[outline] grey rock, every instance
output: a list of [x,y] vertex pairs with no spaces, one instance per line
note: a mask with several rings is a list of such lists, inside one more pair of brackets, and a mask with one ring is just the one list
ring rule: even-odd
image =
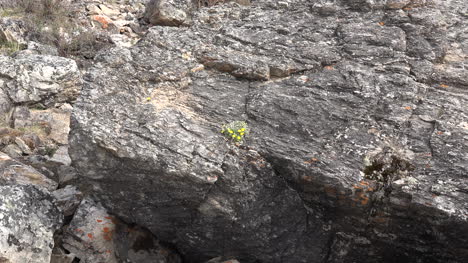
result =
[[59,210],[53,203],[53,199],[48,192],[39,189],[31,185],[0,185],[0,242],[1,258],[2,262],[29,263],[39,263],[50,262],[54,241],[53,237],[54,233],[62,224],[62,215]]
[[78,191],[76,187],[69,185],[65,187],[57,190],[56,190],[51,193],[52,195],[56,200],[55,199],[55,203],[62,211],[64,216],[68,216],[73,215],[83,198],[83,194],[79,191]]
[[0,17],[0,42],[12,42],[20,44],[26,44],[27,42],[26,38],[27,32],[24,21],[20,18],[6,17]]
[[48,191],[52,191],[57,188],[58,184],[41,173],[32,167],[19,162],[14,160],[10,157],[4,153],[0,152],[0,184],[5,185],[34,185],[37,187],[46,189]]
[[32,41],[27,42],[27,49],[21,51],[20,53],[23,54],[27,54],[46,55],[59,56],[59,54],[57,48],[52,46],[47,45]]
[[[468,229],[467,215],[468,131],[468,105],[464,32],[468,21],[456,10],[464,7],[463,1],[441,1],[434,3],[413,1],[407,10],[389,8],[381,1],[333,1],[327,10],[315,6],[315,1],[254,1],[252,6],[218,5],[193,12],[191,27],[152,27],[141,41],[130,48],[119,47],[101,53],[95,60],[99,63],[88,71],[82,94],[74,106],[69,152],[75,166],[96,197],[109,211],[127,222],[146,227],[163,241],[173,243],[191,262],[203,262],[220,255],[246,262],[463,262],[468,260],[466,245]],[[221,125],[238,120],[246,120],[251,131],[243,145],[236,146],[219,132]]]
[[30,148],[29,147],[21,138],[17,137],[15,139],[16,146],[17,145],[22,152],[23,154],[27,154],[28,155],[32,153]]
[[50,159],[50,161],[59,163],[63,165],[67,166],[71,165],[71,160],[68,153],[68,147],[66,146],[60,146],[55,152]]
[[41,103],[46,106],[52,106],[69,101],[73,101],[77,96],[81,86],[81,76],[77,66],[73,60],[65,58],[47,55],[20,54],[15,58],[0,56],[0,84],[4,84],[2,88],[7,91],[11,100],[17,104],[32,104]]
[[78,175],[76,171],[73,167],[64,165],[62,165],[58,168],[57,172],[58,176],[58,181],[60,185],[62,185],[74,182],[75,181],[78,179]]
[[68,144],[68,135],[70,128],[70,110],[53,108],[44,110],[32,109],[25,107],[16,107],[13,117],[14,121],[13,122],[15,128],[23,130],[26,133],[32,133],[37,135],[43,141],[49,140],[59,145],[64,145]]
[[[13,108],[13,104],[10,99],[7,93],[1,88],[0,89],[0,127],[2,127],[9,126],[12,112]],[[0,87],[4,86],[3,85],[3,83],[1,79],[0,81]]]
[[193,7],[192,4],[192,0],[151,0],[146,6],[144,17],[149,23],[156,25],[176,26],[189,24],[190,19],[190,12]]
[[89,199],[83,199],[66,230],[63,237],[62,244],[63,247],[74,254],[80,259],[80,262],[90,263],[95,262],[117,262],[117,258],[115,256],[114,246],[112,240],[112,236],[115,231],[115,225],[111,217],[103,207]]
[[23,152],[22,151],[18,146],[14,144],[11,144],[6,146],[1,150],[4,152],[8,155],[14,158],[18,158],[18,157],[22,156]]

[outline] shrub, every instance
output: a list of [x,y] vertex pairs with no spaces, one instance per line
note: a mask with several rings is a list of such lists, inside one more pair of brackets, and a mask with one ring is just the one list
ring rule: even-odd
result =
[[241,143],[246,135],[250,132],[249,131],[247,123],[243,121],[233,121],[233,122],[223,125],[222,128],[221,133],[223,133],[225,137],[234,142],[238,142]]

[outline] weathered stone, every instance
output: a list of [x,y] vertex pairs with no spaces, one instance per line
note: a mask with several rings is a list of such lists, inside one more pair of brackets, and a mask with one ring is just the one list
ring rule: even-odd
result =
[[58,184],[33,168],[27,165],[21,163],[14,160],[4,153],[0,152],[0,184],[3,185],[9,184],[7,185],[34,185],[38,187],[42,187],[49,191],[53,191],[57,188]]
[[[412,10],[389,10],[383,1],[354,0],[333,2],[334,8],[314,8],[315,1],[298,0],[276,1],[254,1],[252,6],[222,5],[200,9],[192,14],[192,27],[153,27],[141,41],[130,48],[118,47],[101,53],[96,59],[99,64],[88,71],[85,86],[73,112],[70,153],[74,164],[96,196],[109,211],[126,221],[146,227],[163,241],[172,243],[192,262],[202,262],[221,255],[244,262],[461,262],[468,260],[466,245],[468,229],[467,163],[468,109],[466,63],[452,57],[444,60],[447,48],[458,46],[457,57],[465,57],[463,31],[468,21],[456,10],[464,6],[462,1],[442,1],[432,4],[412,2]],[[219,132],[221,125],[238,120],[247,120],[250,131],[241,146],[236,146]]]
[[112,17],[116,16],[120,14],[120,11],[117,10],[109,7],[105,5],[101,4],[100,3],[99,8],[104,16]]
[[71,222],[67,228],[62,241],[64,248],[73,253],[80,259],[80,262],[88,263],[99,262],[117,262],[115,255],[114,247],[112,237],[115,231],[115,224],[111,215],[109,215],[103,207],[95,203],[89,199],[85,198],[79,206]]
[[67,166],[71,165],[71,160],[68,153],[68,147],[66,146],[60,146],[51,157],[50,160],[50,161],[59,163],[63,165]]
[[[11,115],[13,107],[13,104],[9,98],[9,97],[5,91],[1,88],[0,89],[0,127],[8,127],[10,123]],[[3,85],[3,82],[0,78],[0,87],[4,86]]]
[[77,208],[81,202],[83,195],[80,191],[78,191],[76,187],[68,185],[64,188],[59,189],[54,191],[50,194],[57,200],[54,201],[56,205],[60,208],[63,213],[64,216],[69,216],[74,214]]
[[54,108],[45,110],[31,110],[26,107],[16,107],[14,115],[14,126],[16,129],[20,129],[26,133],[33,133],[39,136],[42,141],[47,140],[51,140],[58,144],[63,145],[68,144],[68,135],[70,128],[70,117],[71,113],[67,110],[58,109]]
[[81,262],[89,263],[100,262],[138,262],[144,263],[148,262],[167,263],[180,263],[181,261],[178,255],[171,251],[161,246],[151,233],[137,227],[131,227],[126,225],[107,213],[105,209],[100,205],[87,198],[85,198],[80,205],[65,233],[63,240],[63,247],[77,255]]
[[21,104],[30,104],[41,103],[45,105],[54,105],[69,101],[73,101],[76,97],[81,87],[81,76],[77,66],[73,60],[65,58],[46,55],[34,55],[25,54],[19,55],[15,58],[0,56],[0,84],[3,83],[3,87],[8,93],[10,98],[14,103]]
[[77,180],[78,178],[77,172],[76,171],[73,167],[64,165],[63,165],[59,167],[57,171],[58,177],[58,181],[60,185],[63,185],[68,184]]
[[30,148],[29,147],[21,138],[17,137],[15,139],[16,146],[17,145],[22,152],[23,153],[28,155],[32,153]]
[[27,49],[21,51],[20,53],[23,54],[27,54],[46,55],[59,56],[59,54],[57,48],[55,47],[39,43],[33,41],[29,41],[27,45]]
[[39,263],[50,262],[54,241],[53,236],[55,231],[61,226],[62,220],[62,216],[59,209],[53,203],[53,199],[47,191],[40,190],[34,186],[30,185],[2,185],[0,187],[0,251],[0,259],[4,262],[27,263]]
[[13,158],[17,158],[21,156],[22,156],[23,152],[22,151],[18,146],[14,144],[10,144],[2,148],[2,151]]
[[190,21],[190,12],[192,8],[192,0],[152,0],[147,4],[144,17],[150,23],[156,25],[177,26],[182,25],[187,25]]
[[18,18],[4,17],[0,17],[0,43],[5,43],[7,42],[21,44],[27,44],[26,36],[27,32],[26,30],[24,21]]

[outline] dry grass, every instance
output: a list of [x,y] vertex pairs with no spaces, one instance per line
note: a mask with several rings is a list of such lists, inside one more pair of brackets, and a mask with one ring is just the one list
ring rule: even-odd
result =
[[[85,64],[84,60],[93,59],[97,51],[109,45],[110,43],[109,39],[103,37],[94,31],[86,31],[80,30],[81,27],[75,24],[74,16],[76,12],[67,0],[0,0],[0,14],[7,16],[23,17],[28,35],[28,39],[41,43],[53,46],[57,48],[60,55],[66,57],[72,57],[78,60],[77,62],[81,65]],[[8,43],[7,49],[10,51],[20,47],[13,46],[14,43]]]

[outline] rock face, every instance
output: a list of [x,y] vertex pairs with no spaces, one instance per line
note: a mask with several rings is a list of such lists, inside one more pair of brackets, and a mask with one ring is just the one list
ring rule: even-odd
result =
[[[163,241],[174,243],[189,262],[201,262],[220,256],[247,262],[466,262],[468,258],[468,141],[468,72],[466,65],[468,51],[466,9],[463,1],[391,1],[388,6],[378,1],[259,1],[248,7],[229,4],[203,8],[193,14],[191,27],[153,27],[137,45],[131,48],[120,47],[101,53],[97,58],[98,64],[88,72],[81,97],[77,101],[72,119],[70,154],[75,166],[90,183],[96,196],[110,212],[129,222],[144,226]],[[251,131],[243,145],[237,146],[220,133],[221,125],[238,120],[246,120]]]

